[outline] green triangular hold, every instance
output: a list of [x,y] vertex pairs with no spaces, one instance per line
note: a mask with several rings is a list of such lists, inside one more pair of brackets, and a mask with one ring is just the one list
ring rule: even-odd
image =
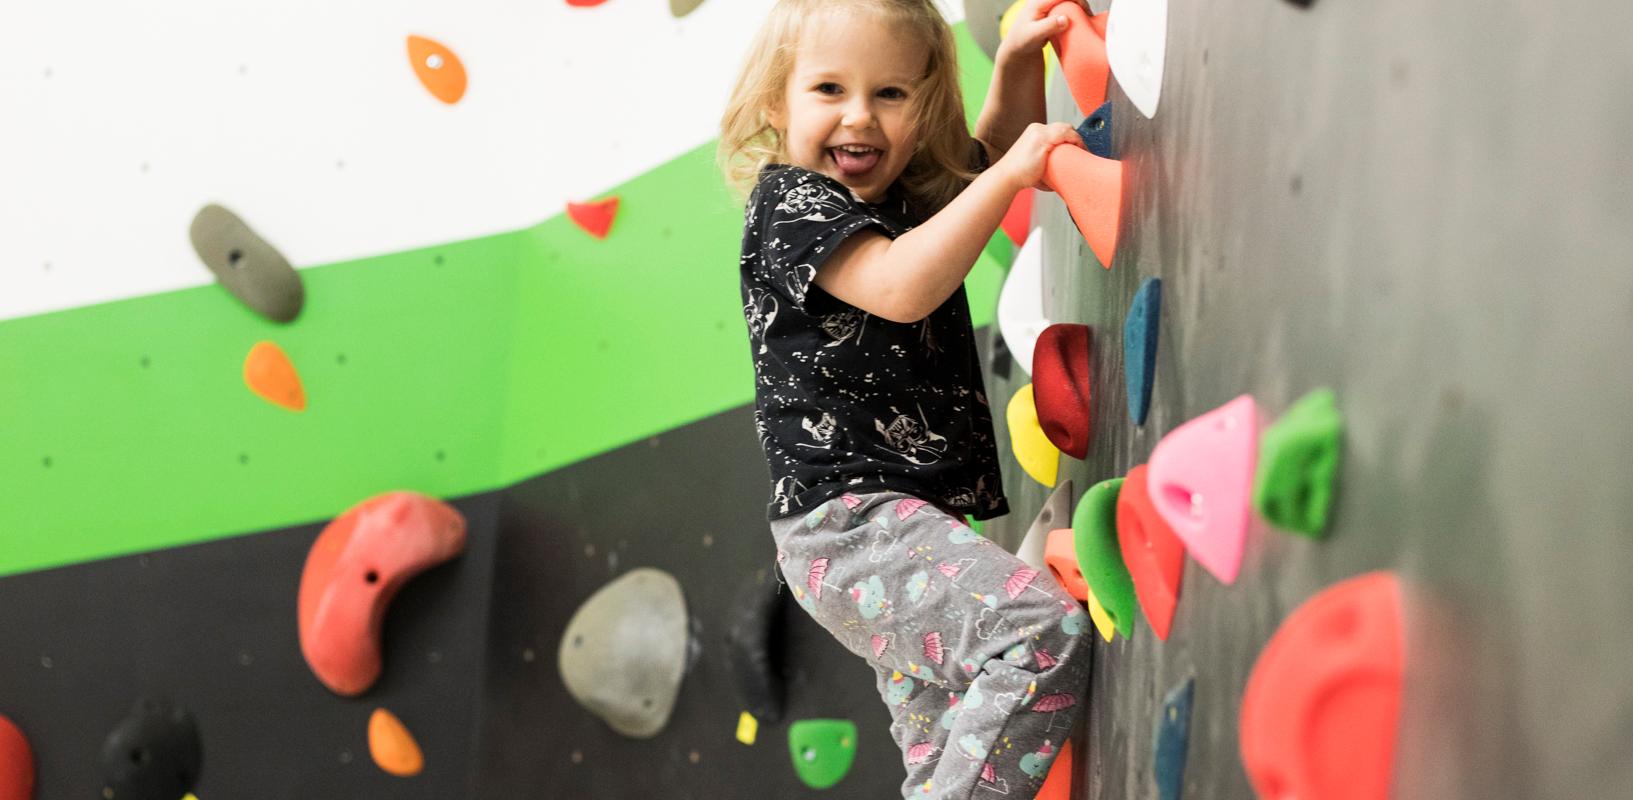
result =
[[1328,389],[1318,389],[1301,398],[1274,424],[1265,430],[1262,436],[1252,502],[1260,515],[1278,527],[1314,538],[1322,537],[1327,526],[1336,484],[1336,475],[1341,458],[1344,418],[1335,406],[1334,393]]
[[813,789],[826,789],[840,782],[851,768],[856,752],[857,730],[853,722],[846,720],[824,719],[811,719],[795,722],[790,726],[788,737],[790,753],[796,773],[803,783]]
[[1132,579],[1122,557],[1116,525],[1117,503],[1124,478],[1114,478],[1095,484],[1082,497],[1073,515],[1072,525],[1079,567],[1095,596],[1111,617],[1119,633],[1126,637],[1132,636],[1134,616],[1137,605]]

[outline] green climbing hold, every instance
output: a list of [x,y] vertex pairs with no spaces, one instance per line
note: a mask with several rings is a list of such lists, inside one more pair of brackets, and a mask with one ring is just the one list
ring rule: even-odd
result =
[[1126,637],[1132,635],[1136,599],[1131,575],[1123,560],[1116,526],[1117,504],[1124,478],[1114,478],[1096,484],[1088,489],[1079,503],[1073,516],[1072,524],[1079,567],[1095,596],[1111,617],[1119,633]]
[[857,727],[850,720],[810,719],[796,722],[790,726],[788,736],[789,748],[795,771],[802,782],[812,789],[826,789],[840,782],[851,768],[856,753]]
[[1335,406],[1334,393],[1328,389],[1317,389],[1300,399],[1277,422],[1266,429],[1262,436],[1252,503],[1259,514],[1278,527],[1317,539],[1325,533],[1336,485],[1335,478],[1341,458],[1344,419]]
[[1015,254],[1015,247],[1007,235],[1000,228],[983,248],[983,253],[995,261],[1000,268],[1007,272],[1014,260]]

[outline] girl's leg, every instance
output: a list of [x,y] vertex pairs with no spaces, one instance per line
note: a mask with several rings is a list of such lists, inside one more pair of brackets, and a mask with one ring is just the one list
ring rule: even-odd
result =
[[913,706],[925,739],[897,735],[906,760],[912,760],[914,744],[928,744],[938,755],[927,785],[910,770],[909,787],[921,795],[954,798],[1006,793],[1030,799],[1075,721],[1087,685],[1089,649],[1087,614],[1045,573],[1034,570],[936,507],[903,494],[889,492],[836,498],[804,516],[772,522],[779,560],[797,601],[847,647],[881,671],[881,692],[890,706]]

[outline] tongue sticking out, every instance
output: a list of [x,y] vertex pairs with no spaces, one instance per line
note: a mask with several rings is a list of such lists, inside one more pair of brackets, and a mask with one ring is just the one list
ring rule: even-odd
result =
[[830,151],[841,172],[847,175],[859,175],[871,169],[878,161],[881,155],[879,150],[871,150],[863,154],[852,153],[841,148],[835,148]]

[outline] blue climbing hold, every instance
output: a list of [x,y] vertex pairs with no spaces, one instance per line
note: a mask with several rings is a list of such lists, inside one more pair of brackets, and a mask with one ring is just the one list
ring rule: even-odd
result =
[[1125,322],[1124,331],[1124,368],[1130,418],[1136,426],[1143,426],[1148,415],[1155,373],[1161,302],[1161,279],[1152,277],[1145,280],[1137,291]]
[[1189,727],[1194,689],[1194,678],[1187,678],[1184,682],[1170,690],[1165,697],[1161,719],[1155,733],[1153,767],[1160,800],[1179,800],[1182,792],[1184,772],[1187,758]]
[[1115,159],[1112,135],[1112,103],[1108,101],[1101,105],[1076,128],[1086,149],[1091,153],[1102,158]]

